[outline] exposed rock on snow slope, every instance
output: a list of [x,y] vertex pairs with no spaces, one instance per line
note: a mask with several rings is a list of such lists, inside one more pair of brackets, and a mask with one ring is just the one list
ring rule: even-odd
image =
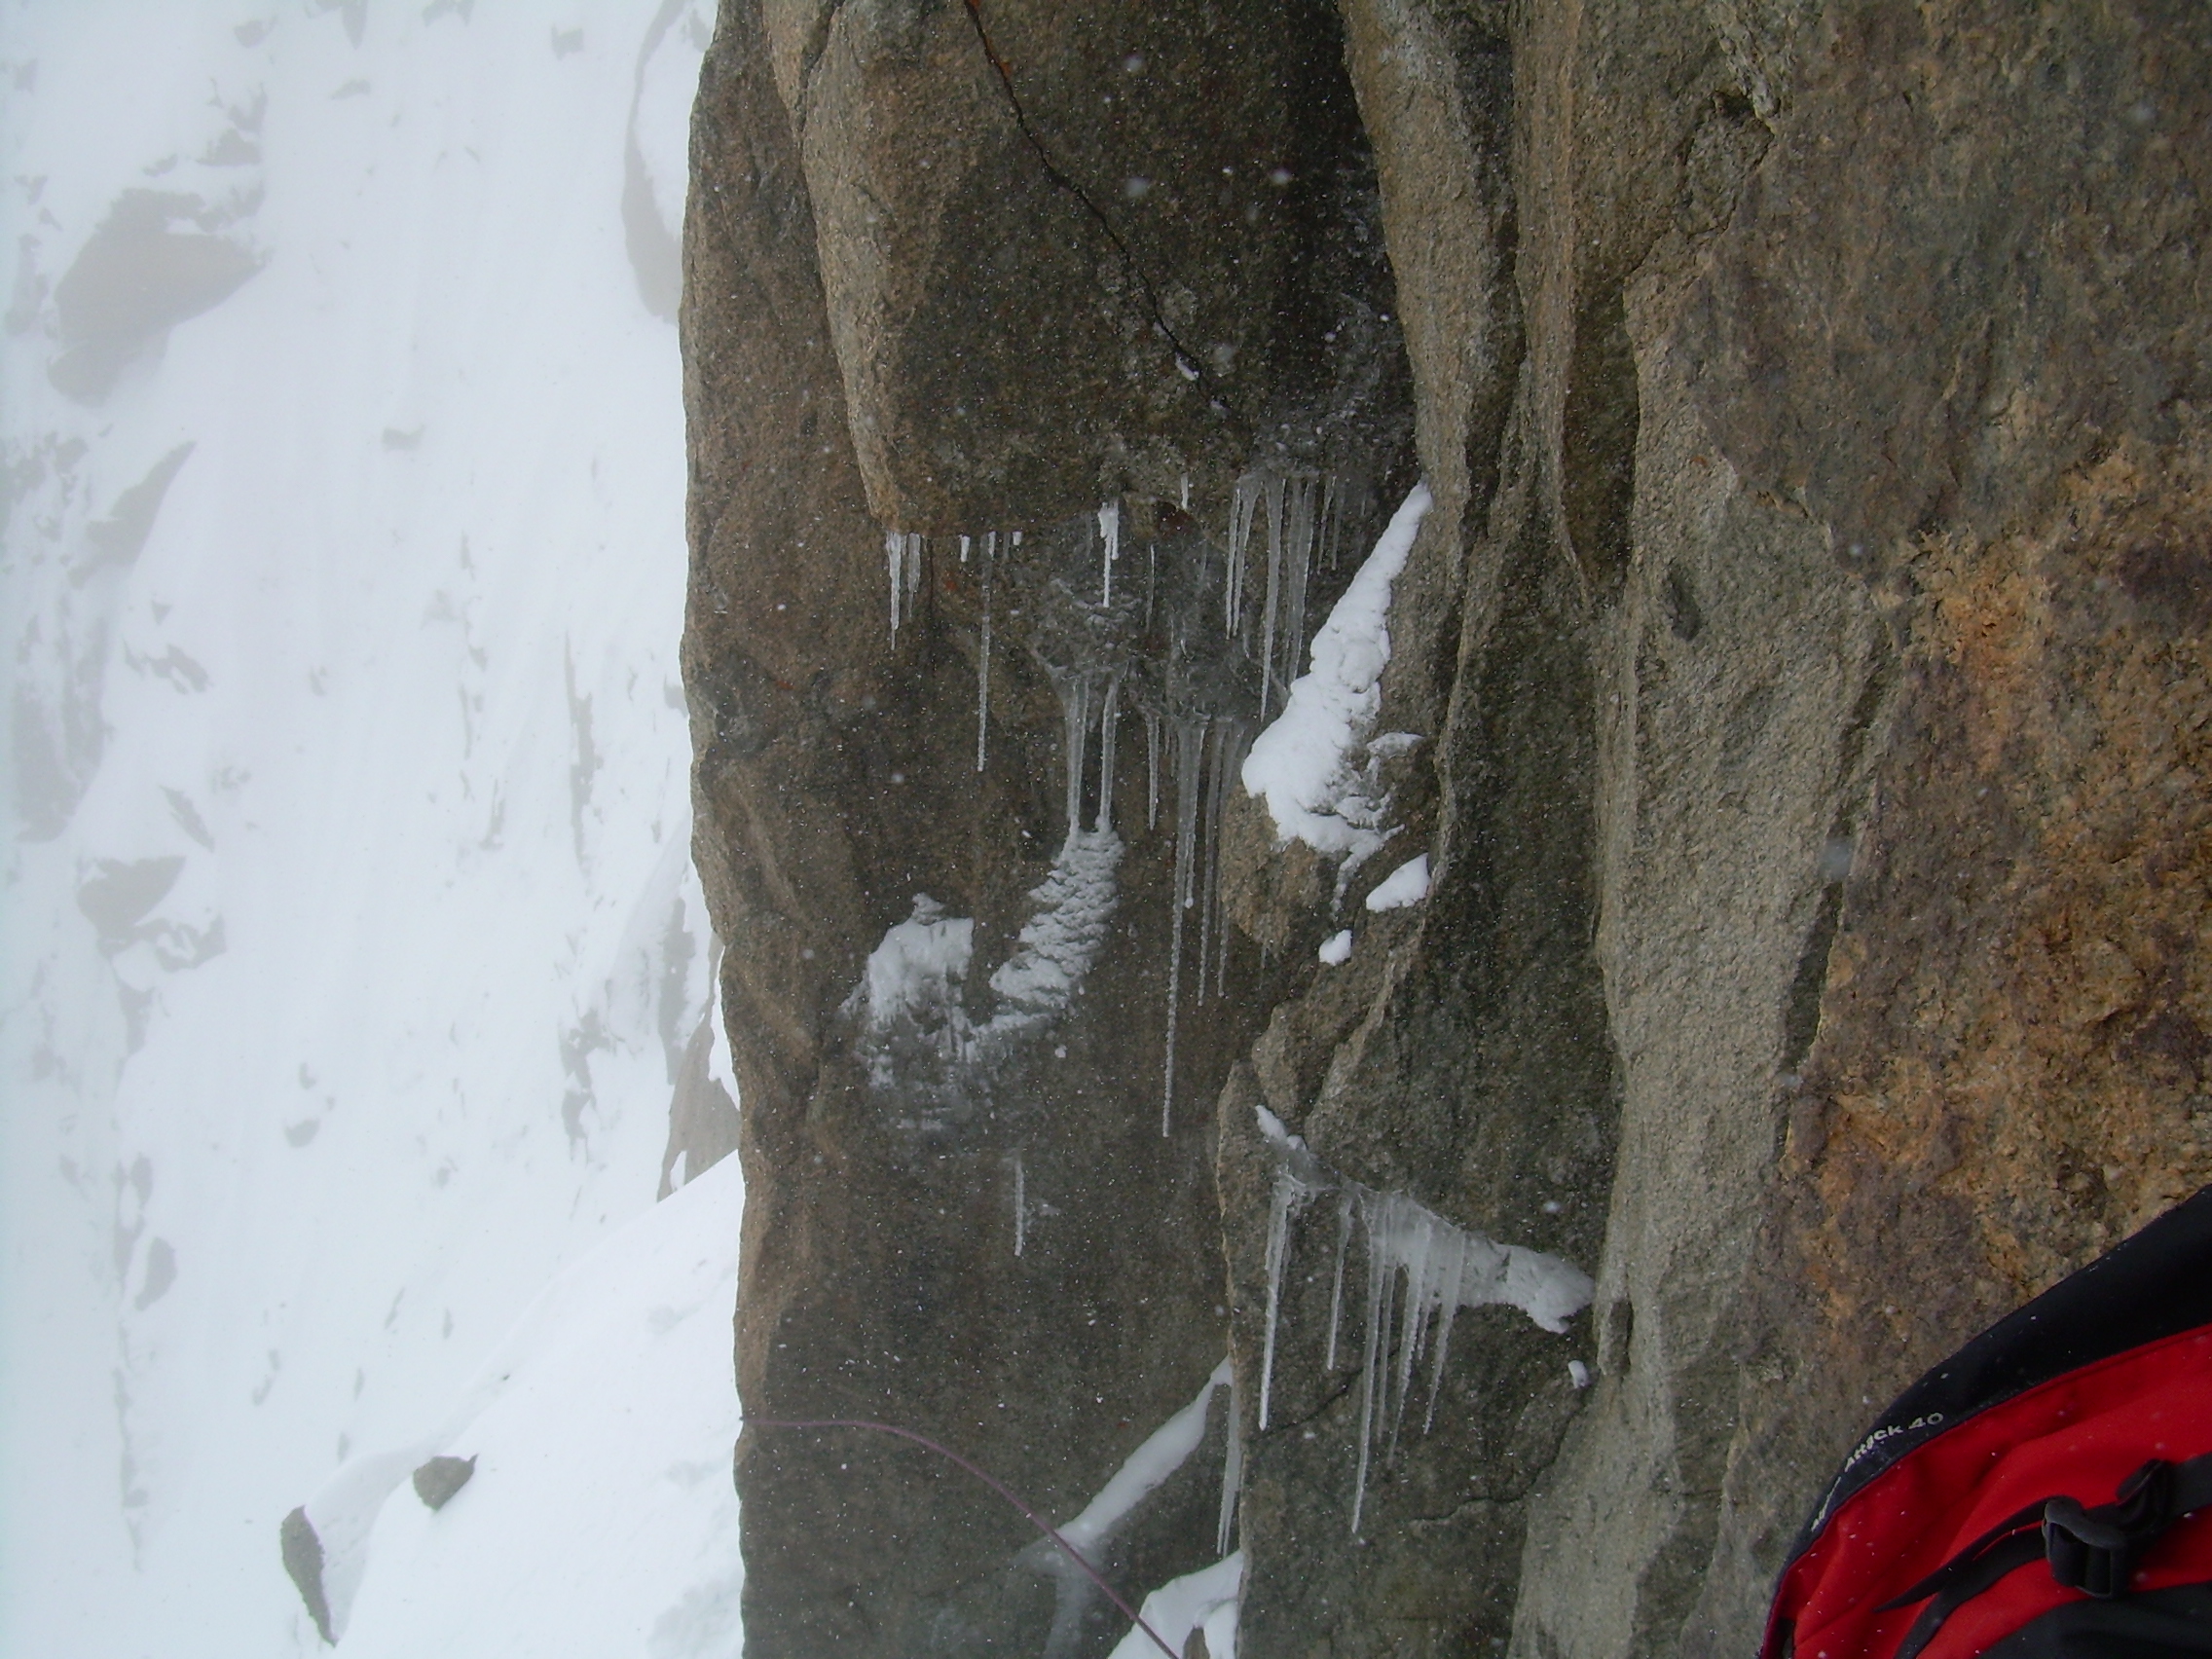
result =
[[[1246,1435],[1236,1536],[1243,1651],[1614,1656],[1746,1651],[1797,1512],[1875,1403],[1964,1336],[2210,1176],[2205,627],[2212,315],[2194,250],[2212,229],[2189,167],[2212,123],[2212,25],[2199,9],[1730,0],[1050,7],[1009,0],[927,10],[726,0],[702,83],[685,313],[693,579],[684,659],[698,749],[699,859],[741,1030],[750,1211],[738,1373],[749,1404],[795,1417],[842,1398],[958,1441],[1061,1514],[1117,1469],[1226,1336],[1247,1400],[1276,1333],[1270,1428]],[[838,1469],[765,1439],[742,1446],[750,1643],[760,1659],[1042,1646],[1055,1605],[1007,1569],[1019,1530],[897,1458]],[[841,1004],[918,892],[974,923],[975,962],[1002,961],[1065,830],[1110,792],[1124,847],[1106,942],[1036,1062],[949,1134],[892,1134]],[[1283,1235],[1263,1105],[1342,1177],[1476,1235],[1590,1269],[1595,1300],[1556,1335],[1507,1307],[1459,1311],[1432,1431],[1382,1445],[1355,1496],[1361,1388],[1326,1363],[1335,1240],[1325,1210]],[[1351,871],[1293,828],[1333,791],[1223,790],[1249,746],[1264,781],[1302,721],[1273,726],[1304,648],[1418,480],[1430,500],[1391,580],[1358,791],[1392,851]],[[1193,1500],[1135,1518],[1123,1583],[1223,1574],[1217,1513]],[[1099,775],[1113,697],[1148,735]],[[1358,480],[1358,533],[1335,543],[1309,530]],[[1124,1637],[1097,1625],[1065,1649],[1102,1655]]]
[[[690,864],[685,719],[675,654],[682,600],[682,431],[675,330],[646,302],[671,299],[686,110],[711,9],[580,4],[474,6],[9,5],[0,17],[4,217],[13,289],[0,354],[8,708],[5,996],[0,998],[1,1486],[38,1498],[0,1507],[0,1650],[30,1653],[301,1654],[321,1643],[279,1561],[279,1522],[346,1462],[423,1434],[551,1275],[651,1204],[673,1085],[709,1002],[710,932]],[[628,1493],[675,1527],[645,1626],[699,1586],[694,1652],[726,1652],[729,1560],[678,1580],[733,1521],[722,1470],[683,1488],[645,1461]],[[719,1310],[687,1314],[635,1390],[727,1387]],[[669,257],[657,291],[625,243],[625,192],[637,183]],[[478,1476],[435,1519],[449,1536],[500,1501],[487,1438]],[[508,1567],[488,1545],[470,1558],[477,1607]],[[352,1611],[403,1598],[375,1559]],[[682,1173],[703,1168],[712,1138],[692,1138]],[[544,1631],[515,1653],[571,1652]],[[420,1609],[454,1587],[420,1580]]]

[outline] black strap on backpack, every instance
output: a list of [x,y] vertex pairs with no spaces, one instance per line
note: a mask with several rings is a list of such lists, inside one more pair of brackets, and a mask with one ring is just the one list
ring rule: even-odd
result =
[[2182,1516],[2212,1503],[2212,1454],[2176,1464],[2157,1459],[2147,1460],[2122,1485],[2114,1501],[2087,1509],[2073,1496],[2052,1496],[2024,1507],[1991,1529],[1940,1567],[1881,1606],[1886,1612],[1928,1599],[1928,1604],[1897,1650],[1895,1659],[1916,1659],[1954,1611],[2011,1572],[2038,1561],[2046,1561],[2055,1581],[2106,1602],[2126,1592],[2140,1557]]

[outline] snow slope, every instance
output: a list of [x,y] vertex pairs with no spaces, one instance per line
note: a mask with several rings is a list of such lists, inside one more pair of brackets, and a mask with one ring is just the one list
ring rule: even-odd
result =
[[[687,104],[712,8],[705,1],[440,0],[401,6],[355,0],[23,0],[0,10],[0,211],[15,274],[0,352],[0,619],[10,661],[0,944],[0,1652],[166,1656],[305,1653],[320,1645],[277,1561],[277,1522],[355,1452],[406,1443],[439,1420],[547,1279],[651,1206],[675,1066],[708,1001],[709,937],[688,855],[687,735],[676,663],[683,591],[682,421],[671,284]],[[727,1436],[727,1286],[697,1280],[720,1311],[685,1314],[655,1348],[670,1440],[630,1470],[674,1561],[734,1554],[725,1466],[685,1494],[666,1481],[672,1447]],[[479,1419],[487,1468],[437,1521],[458,1538],[495,1510],[533,1408],[512,1392]],[[401,1621],[373,1561],[359,1614]],[[664,1573],[607,1618],[659,1617]],[[702,1614],[697,1642],[654,1652],[722,1652],[726,1633]],[[556,1654],[558,1644],[483,1640],[463,1651]],[[396,1558],[428,1563],[395,1512]],[[597,1331],[619,1310],[602,1300],[576,1316]]]

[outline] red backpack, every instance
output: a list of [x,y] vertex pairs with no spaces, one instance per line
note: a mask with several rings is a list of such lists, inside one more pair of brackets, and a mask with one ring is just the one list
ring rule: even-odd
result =
[[2212,1654],[2212,1187],[2207,1188],[1973,1340],[1906,1391],[1854,1449],[1799,1537],[1777,1587],[1760,1659],[2147,1659]]

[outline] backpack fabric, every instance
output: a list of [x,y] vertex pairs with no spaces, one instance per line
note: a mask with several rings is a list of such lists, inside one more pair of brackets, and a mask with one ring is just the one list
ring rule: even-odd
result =
[[1798,1539],[1777,1586],[1761,1659],[2156,1659],[2212,1652],[2212,1188],[2207,1188],[1973,1340],[1905,1391],[1853,1450]]

